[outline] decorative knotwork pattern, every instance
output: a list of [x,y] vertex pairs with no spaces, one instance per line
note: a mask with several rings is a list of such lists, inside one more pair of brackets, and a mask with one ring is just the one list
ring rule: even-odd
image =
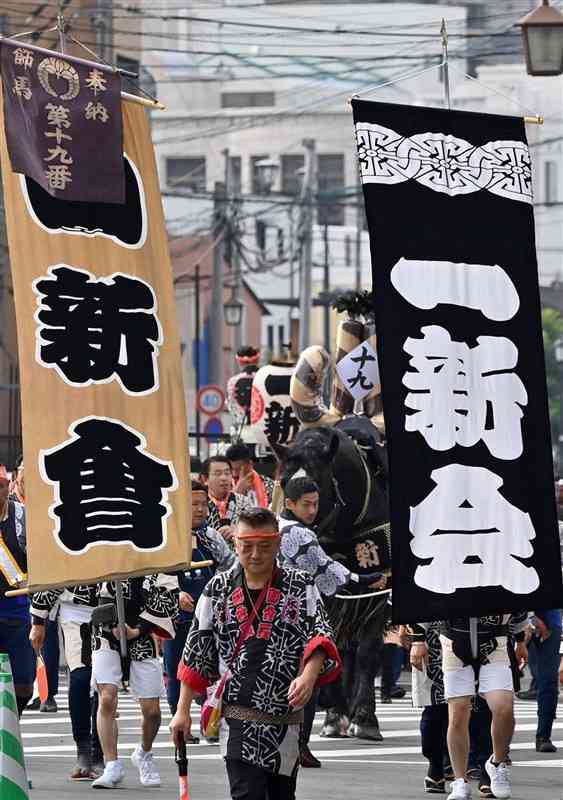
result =
[[481,146],[477,146],[451,135],[431,132],[405,136],[381,125],[360,122],[355,125],[362,183],[398,184],[410,180],[415,180],[431,190],[455,196],[485,190],[502,197],[532,204],[532,175],[529,149],[523,141],[494,141]]

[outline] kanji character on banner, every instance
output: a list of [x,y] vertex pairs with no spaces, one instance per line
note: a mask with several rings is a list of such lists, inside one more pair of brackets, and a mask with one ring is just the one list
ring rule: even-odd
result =
[[507,501],[499,491],[504,481],[488,468],[451,464],[432,471],[431,477],[436,486],[421,502],[410,510],[411,550],[418,559],[433,559],[430,564],[418,566],[415,573],[415,584],[435,593],[450,594],[461,588],[502,587],[515,594],[529,594],[539,587],[538,571],[519,560],[529,558],[535,554],[531,543],[536,536],[529,514]]
[[518,349],[507,337],[483,336],[477,338],[478,345],[472,349],[464,342],[454,342],[446,328],[434,325],[421,328],[422,338],[407,338],[403,349],[411,356],[410,365],[414,370],[404,373],[403,383],[410,391],[405,400],[405,406],[414,412],[405,418],[405,430],[420,432],[430,447],[439,451],[447,450],[458,444],[469,448],[482,439],[492,454],[499,459],[510,460],[518,458],[523,452],[521,421],[528,397],[525,387],[516,373],[512,372],[518,361]]
[[104,278],[98,278],[89,272],[64,265],[49,268],[49,275],[34,282],[39,308],[35,318],[40,324],[37,331],[37,359],[43,366],[54,367],[64,380],[73,385],[89,385],[93,383],[106,383],[116,378],[128,394],[150,394],[159,387],[157,358],[162,340],[161,326],[156,313],[156,301],[154,292],[148,284],[140,279],[120,273]]
[[40,469],[43,480],[54,485],[56,501],[49,513],[57,523],[55,535],[58,542],[67,552],[79,554],[98,544],[130,544],[137,550],[159,550],[166,542],[166,519],[171,510],[166,500],[169,492],[177,489],[177,478],[172,464],[161,460],[146,452],[146,440],[141,434],[118,420],[92,417],[75,422],[69,429],[72,438],[40,454]]
[[276,401],[272,401],[266,406],[265,413],[266,417],[265,426],[265,432],[269,442],[272,444],[287,444],[295,436],[299,429],[300,425],[295,415],[291,406],[283,406]]

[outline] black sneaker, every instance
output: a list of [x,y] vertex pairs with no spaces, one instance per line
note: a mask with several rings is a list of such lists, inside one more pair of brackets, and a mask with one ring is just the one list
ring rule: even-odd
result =
[[536,737],[536,748],[535,748],[538,753],[553,753],[557,752],[557,747],[554,745],[549,737]]
[[58,712],[58,707],[56,702],[53,697],[49,697],[47,700],[41,703],[39,708],[40,712],[49,713],[54,713]]
[[40,697],[36,697],[32,702],[27,705],[25,710],[35,711],[39,710],[41,703]]
[[404,698],[406,694],[406,690],[402,687],[397,685],[392,688],[390,692],[390,697],[393,699],[400,699]]
[[300,749],[300,754],[299,759],[301,767],[306,768],[321,768],[322,766],[321,761],[317,758],[312,753],[307,745],[302,745]]
[[529,689],[531,690],[521,691],[517,692],[516,696],[521,700],[528,701],[533,701],[537,700],[538,694],[536,690]]

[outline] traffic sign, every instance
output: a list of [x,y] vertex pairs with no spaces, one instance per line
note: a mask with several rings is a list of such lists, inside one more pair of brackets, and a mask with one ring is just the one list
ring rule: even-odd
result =
[[199,389],[197,397],[197,407],[200,412],[211,416],[222,412],[225,405],[225,395],[222,389],[216,385],[207,385]]
[[221,419],[217,417],[210,417],[206,422],[204,428],[204,433],[206,437],[207,442],[211,444],[217,442],[217,437],[224,433],[223,425]]

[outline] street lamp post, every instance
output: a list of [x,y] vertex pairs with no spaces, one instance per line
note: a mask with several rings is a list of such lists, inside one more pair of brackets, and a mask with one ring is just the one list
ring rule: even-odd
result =
[[233,295],[230,300],[224,304],[224,313],[225,323],[230,327],[236,327],[241,326],[243,310],[243,303]]
[[256,168],[260,185],[265,195],[271,192],[276,179],[277,174],[280,168],[279,162],[273,159],[267,158],[254,163]]
[[563,477],[563,339],[560,339],[555,342],[554,348],[556,361],[559,368],[559,383],[560,389],[559,400],[560,404],[559,411],[559,423],[558,440],[557,459],[558,473],[560,477]]
[[549,4],[549,0],[543,0],[542,4],[533,11],[520,20],[518,24],[521,28],[528,74],[535,76],[555,76],[563,73],[563,13]]

